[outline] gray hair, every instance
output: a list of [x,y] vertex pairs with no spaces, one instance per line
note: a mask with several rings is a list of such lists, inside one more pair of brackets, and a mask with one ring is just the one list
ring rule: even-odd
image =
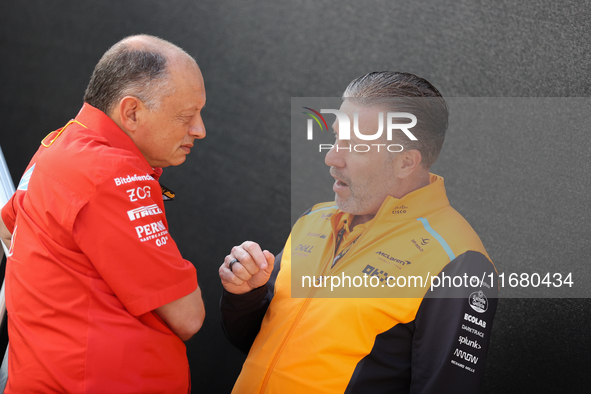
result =
[[150,36],[132,36],[122,40],[111,47],[101,58],[94,70],[84,96],[84,101],[109,115],[120,100],[126,96],[133,96],[141,100],[149,110],[157,109],[163,97],[174,94],[174,87],[171,81],[168,66],[171,49],[185,53],[182,49],[164,40]]
[[[343,99],[354,99],[357,104],[365,106],[376,106],[399,112],[409,112],[416,116],[417,124],[411,131],[418,141],[407,140],[400,138],[396,142],[401,144],[406,149],[417,149],[422,155],[421,165],[428,169],[437,159],[442,147],[448,125],[448,107],[440,92],[430,83],[424,79],[408,73],[383,71],[381,72],[372,72],[357,78],[350,83],[343,94]],[[409,122],[406,118],[402,123]]]

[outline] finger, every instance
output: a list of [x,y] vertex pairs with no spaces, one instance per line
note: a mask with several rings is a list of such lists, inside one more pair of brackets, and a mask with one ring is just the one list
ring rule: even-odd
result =
[[239,260],[235,258],[232,254],[225,256],[222,266],[219,268],[221,269],[223,268],[230,271],[231,273],[233,270],[233,266],[239,262]]
[[[234,256],[234,252],[237,252],[237,254],[242,254],[237,250],[233,249],[233,252],[225,257],[224,262],[220,268],[219,272],[221,278],[226,280],[237,285],[239,285],[248,280],[251,276],[249,273],[240,262],[239,259]],[[248,256],[248,254],[244,252],[243,256]],[[243,257],[243,261],[247,259]]]
[[273,271],[275,259],[275,256],[267,250],[264,250],[263,253],[266,259],[267,263],[267,268],[265,271],[270,274]]
[[[220,266],[219,270],[219,274],[222,284],[228,283],[233,284],[237,286],[241,286],[245,281],[237,276],[234,272],[229,269],[228,262],[232,259],[225,259],[225,262]],[[233,268],[236,269],[236,263]]]
[[[249,252],[245,250],[242,246],[237,246],[232,249],[231,255],[239,261],[233,265],[233,270],[231,270],[243,280],[248,280],[250,276],[256,274],[260,270],[257,264],[252,257]],[[231,260],[231,258],[228,262],[228,266]],[[249,276],[245,276],[246,273]]]
[[243,249],[248,252],[259,269],[263,270],[267,269],[268,265],[267,259],[259,245],[257,243],[250,241],[246,241],[241,245]]

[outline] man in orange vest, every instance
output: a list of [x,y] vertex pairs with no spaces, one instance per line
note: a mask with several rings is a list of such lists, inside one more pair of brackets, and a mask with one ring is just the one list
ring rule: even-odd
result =
[[[462,216],[449,205],[442,177],[429,172],[442,147],[448,120],[447,105],[436,88],[427,81],[412,74],[393,72],[374,72],[355,79],[344,92],[342,105],[333,125],[337,140],[324,158],[334,179],[335,202],[316,204],[297,221],[283,250],[276,258],[254,242],[248,241],[233,248],[218,271],[224,288],[221,305],[225,333],[232,343],[249,354],[232,392],[240,393],[477,393],[483,377],[486,357],[497,300],[497,278],[495,269],[478,236]],[[386,121],[389,133],[396,124],[404,133],[382,136]],[[399,123],[393,121],[399,118],[408,118]]]

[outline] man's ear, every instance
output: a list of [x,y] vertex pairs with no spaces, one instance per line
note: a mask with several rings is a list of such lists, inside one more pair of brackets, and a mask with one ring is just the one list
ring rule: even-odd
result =
[[404,151],[399,154],[398,170],[397,174],[399,178],[406,178],[414,172],[420,165],[422,159],[422,155],[418,150],[414,149],[410,149]]
[[117,114],[116,114],[123,129],[133,133],[138,127],[138,122],[139,118],[138,114],[143,108],[143,104],[138,98],[131,96],[126,96],[120,100],[118,107],[116,108]]

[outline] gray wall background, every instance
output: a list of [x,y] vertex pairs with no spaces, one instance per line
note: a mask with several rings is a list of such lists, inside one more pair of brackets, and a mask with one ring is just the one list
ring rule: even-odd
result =
[[[338,97],[350,80],[369,71],[392,69],[414,73],[431,81],[447,97],[589,97],[591,92],[591,1],[506,0],[404,1],[271,1],[188,0],[64,1],[26,0],[0,3],[0,143],[16,184],[42,137],[74,117],[82,103],[82,95],[95,64],[108,47],[128,34],[149,33],[173,41],[196,57],[206,80],[207,100],[204,117],[208,133],[183,166],[167,169],[162,181],[179,195],[166,209],[172,234],[185,257],[196,265],[208,312],[204,328],[187,344],[195,393],[228,393],[245,357],[227,343],[221,331],[217,307],[221,288],[216,270],[232,246],[251,238],[275,253],[281,249],[290,228],[290,97]],[[589,128],[569,129],[501,130],[497,133],[472,129],[468,139],[451,131],[435,171],[445,177],[450,201],[476,228],[496,265],[517,272],[531,272],[541,263],[563,273],[570,269],[587,273],[591,252],[589,224]],[[591,303],[588,299],[501,299],[497,312],[483,393],[577,392],[589,386]]]

